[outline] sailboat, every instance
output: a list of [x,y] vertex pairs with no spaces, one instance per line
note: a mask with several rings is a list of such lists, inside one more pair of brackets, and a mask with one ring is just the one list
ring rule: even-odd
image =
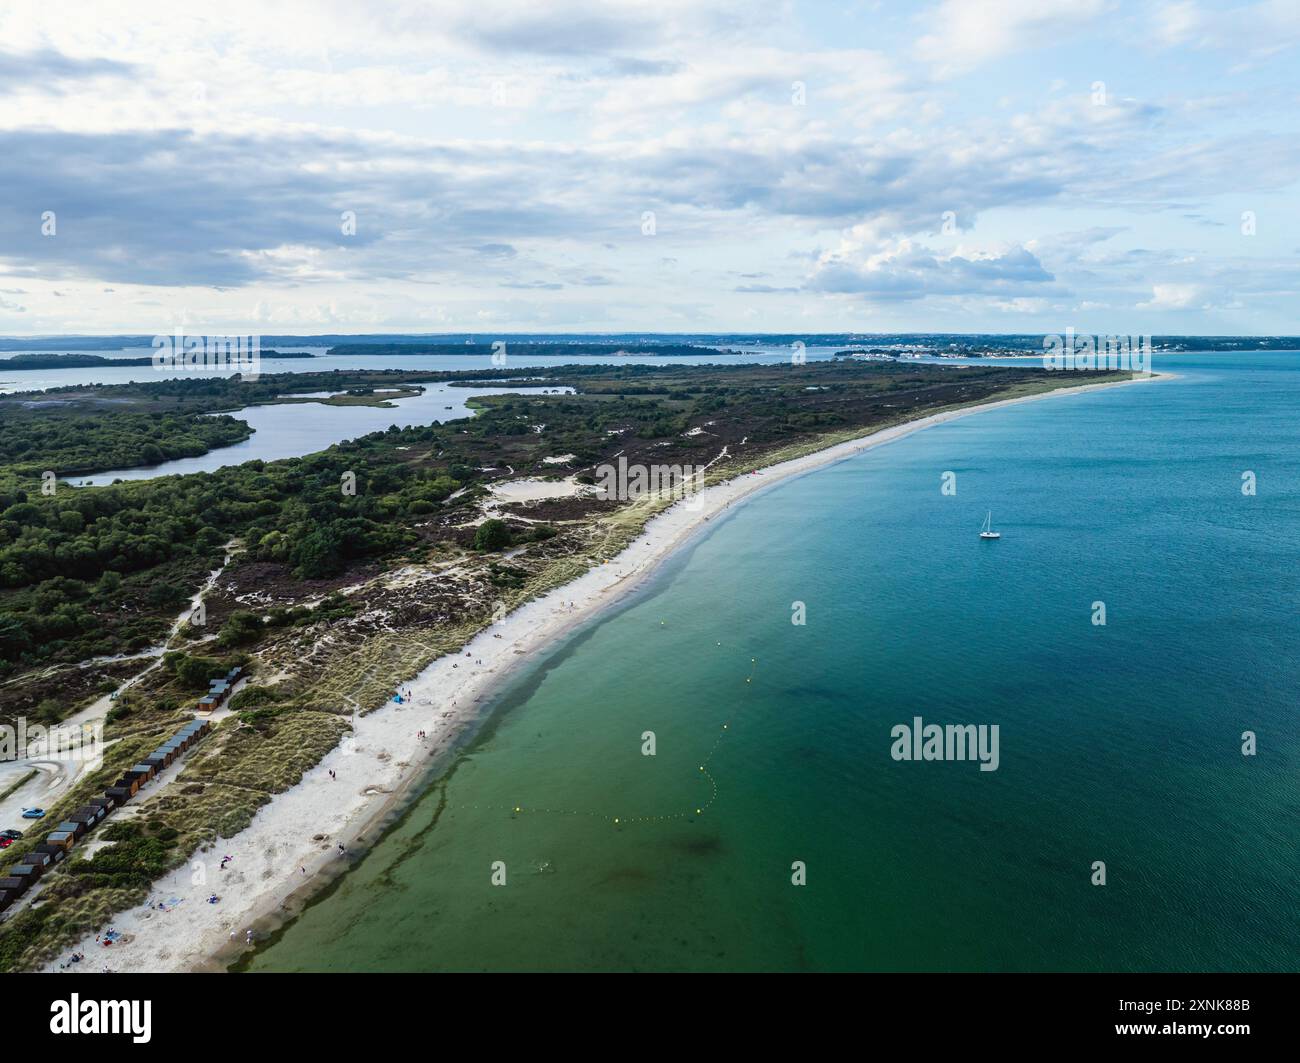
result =
[[980,538],[983,539],[995,540],[1000,538],[1000,533],[991,529],[991,512],[990,510],[982,527],[980,533]]

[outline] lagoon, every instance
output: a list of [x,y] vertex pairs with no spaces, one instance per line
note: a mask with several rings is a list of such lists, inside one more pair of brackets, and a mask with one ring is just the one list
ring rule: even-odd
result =
[[425,383],[423,394],[394,400],[391,407],[358,405],[342,406],[310,402],[264,404],[231,411],[233,417],[246,421],[255,431],[251,437],[239,443],[215,449],[197,457],[177,459],[157,465],[114,470],[75,479],[76,485],[103,485],[118,480],[148,479],[160,476],[205,472],[254,460],[272,461],[320,452],[337,443],[386,429],[391,426],[426,425],[472,416],[474,411],[466,404],[476,396],[571,391],[567,388],[505,387],[456,387],[446,383]]

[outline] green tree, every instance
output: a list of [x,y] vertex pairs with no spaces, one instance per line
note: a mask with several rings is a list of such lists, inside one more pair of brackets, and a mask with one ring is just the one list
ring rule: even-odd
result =
[[510,546],[513,540],[512,534],[508,525],[500,519],[489,519],[481,524],[476,531],[474,541],[474,549],[485,552],[497,552]]

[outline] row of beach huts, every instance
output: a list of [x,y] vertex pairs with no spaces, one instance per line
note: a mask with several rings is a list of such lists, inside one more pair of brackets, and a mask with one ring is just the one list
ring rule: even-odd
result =
[[149,756],[133,766],[100,797],[92,798],[49,833],[44,842],[22,856],[19,862],[0,873],[0,912],[4,911],[21,898],[43,875],[66,857],[83,837],[117,808],[129,802],[139,790],[212,729],[211,721],[197,718],[186,725]]
[[220,707],[232,692],[242,673],[242,667],[236,666],[228,671],[225,677],[211,680],[209,693],[198,701],[198,712],[202,715],[206,715]]

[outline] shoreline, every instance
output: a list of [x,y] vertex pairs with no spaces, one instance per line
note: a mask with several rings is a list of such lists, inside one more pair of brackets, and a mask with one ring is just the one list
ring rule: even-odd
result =
[[[147,971],[222,970],[284,925],[347,870],[440,771],[463,742],[474,737],[504,685],[544,653],[644,585],[668,559],[708,529],[712,518],[766,489],[933,426],[1001,407],[1173,377],[1167,373],[1053,390],[947,410],[846,440],[711,486],[655,515],[617,556],[529,602],[478,633],[455,654],[435,659],[418,676],[395,685],[414,694],[409,704],[389,703],[353,720],[354,737],[331,750],[290,789],[273,797],[238,835],[220,841],[154,883],[148,902],[121,913],[110,922],[122,937],[110,950],[98,945],[96,934],[86,935],[41,969],[56,972],[70,951],[87,954],[82,970]],[[217,868],[224,854],[234,857],[225,871]],[[214,906],[205,901],[213,892],[222,899]]]

